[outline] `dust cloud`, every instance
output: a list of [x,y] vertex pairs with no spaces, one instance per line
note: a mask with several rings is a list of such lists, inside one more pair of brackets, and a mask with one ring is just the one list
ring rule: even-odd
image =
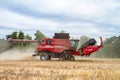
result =
[[34,49],[28,49],[22,50],[16,49],[13,49],[6,51],[2,53],[0,53],[0,60],[36,60],[38,58],[33,57],[32,54],[34,53]]

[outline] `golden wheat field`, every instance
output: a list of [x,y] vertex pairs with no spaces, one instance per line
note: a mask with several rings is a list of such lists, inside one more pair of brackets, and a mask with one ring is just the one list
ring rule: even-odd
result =
[[21,60],[1,60],[0,63],[0,80],[120,80],[120,59],[107,59],[87,58],[80,58],[82,59],[77,59],[74,61],[61,61],[55,60],[47,61],[43,61],[31,59]]

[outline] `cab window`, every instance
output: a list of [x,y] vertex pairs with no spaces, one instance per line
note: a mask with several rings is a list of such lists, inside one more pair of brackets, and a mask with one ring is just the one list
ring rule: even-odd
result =
[[46,45],[51,45],[51,39],[47,39],[46,41]]

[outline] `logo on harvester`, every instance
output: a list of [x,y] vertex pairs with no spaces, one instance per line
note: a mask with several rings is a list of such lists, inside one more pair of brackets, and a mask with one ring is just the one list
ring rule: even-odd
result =
[[66,48],[63,46],[54,46],[54,48]]

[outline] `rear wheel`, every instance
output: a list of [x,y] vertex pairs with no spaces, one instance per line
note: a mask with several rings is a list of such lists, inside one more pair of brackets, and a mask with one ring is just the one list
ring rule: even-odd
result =
[[42,52],[44,53],[40,53],[40,60],[50,60],[51,58],[50,54],[49,56],[47,52]]

